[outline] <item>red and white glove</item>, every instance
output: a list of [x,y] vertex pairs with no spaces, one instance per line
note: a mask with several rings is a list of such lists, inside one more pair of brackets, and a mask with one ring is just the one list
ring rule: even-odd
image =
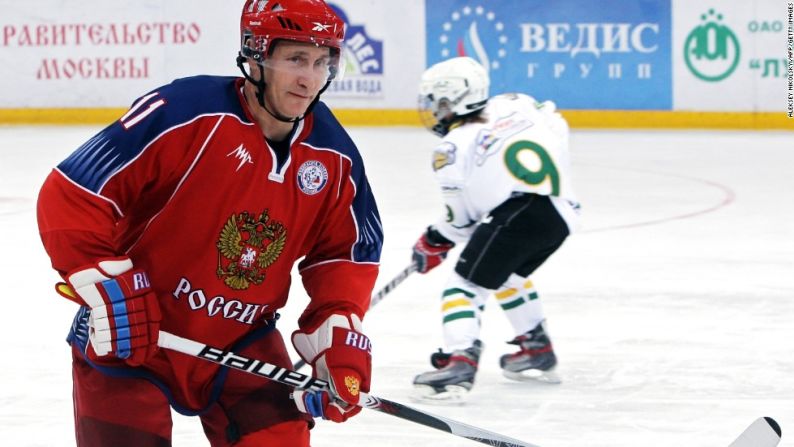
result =
[[299,355],[312,366],[314,376],[328,381],[330,385],[330,393],[324,390],[319,392],[297,389],[293,393],[293,397],[299,410],[312,416],[339,422],[343,422],[360,412],[362,408],[358,406],[361,391],[368,392],[370,387],[371,361],[371,342],[363,333],[360,318],[354,314],[347,315],[333,314],[315,330],[309,334],[298,330],[292,334],[292,342]]
[[418,240],[413,247],[412,259],[419,273],[426,273],[441,264],[446,257],[449,251],[455,246],[454,242],[448,240],[432,227],[428,227],[427,231]]
[[133,270],[132,261],[126,257],[101,260],[93,265],[83,267],[71,272],[67,276],[67,280],[73,291],[91,310],[88,323],[90,347],[87,353],[93,360],[111,354],[122,359],[131,366],[140,366],[156,352],[161,316],[159,305],[145,272],[141,270]]

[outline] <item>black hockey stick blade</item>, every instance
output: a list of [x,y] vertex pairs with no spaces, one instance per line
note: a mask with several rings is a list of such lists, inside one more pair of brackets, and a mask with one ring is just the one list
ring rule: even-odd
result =
[[[284,384],[298,388],[317,390],[327,390],[329,386],[326,381],[272,364],[247,357],[168,333],[160,330],[158,344],[162,348],[169,349]],[[496,433],[425,412],[394,402],[361,392],[359,406],[394,416],[484,444],[496,447],[540,447]]]
[[756,420],[746,429],[738,437],[729,447],[776,447],[780,443],[782,432],[778,423],[770,417],[761,417]]
[[[408,267],[404,268],[401,272],[375,294],[371,297],[370,308],[374,306],[409,276],[416,271],[416,265],[412,262]],[[294,364],[293,369],[298,370],[302,369],[307,363],[302,359],[300,359]]]

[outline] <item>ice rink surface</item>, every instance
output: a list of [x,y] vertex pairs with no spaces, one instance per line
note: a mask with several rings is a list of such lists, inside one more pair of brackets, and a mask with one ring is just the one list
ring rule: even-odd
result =
[[[372,394],[545,447],[726,447],[755,417],[772,416],[783,426],[783,446],[794,446],[794,266],[794,133],[677,131],[573,131],[572,138],[573,179],[583,206],[583,227],[532,277],[546,309],[549,331],[559,357],[562,385],[516,383],[501,377],[497,358],[513,348],[503,343],[514,335],[493,299],[484,315],[482,338],[486,346],[475,386],[465,407],[443,407],[414,404],[409,400],[412,376],[429,369],[428,356],[441,344],[439,295],[454,262],[448,262],[426,276],[413,275],[370,311],[364,325],[375,346]],[[64,340],[76,306],[53,294],[53,283],[59,279],[51,269],[37,234],[35,204],[38,188],[51,168],[100,128],[0,127],[0,288],[3,305],[0,314],[0,443],[4,446],[74,446],[69,351]],[[420,128],[354,128],[349,131],[361,148],[386,230],[379,287],[408,264],[412,242],[442,212],[430,165],[430,152],[437,139]],[[356,418],[342,425],[321,421],[313,432],[313,446],[474,446],[479,444],[366,409]],[[198,419],[175,416],[174,447],[206,447]],[[307,299],[296,281],[289,305],[282,311],[281,331],[290,334]]]

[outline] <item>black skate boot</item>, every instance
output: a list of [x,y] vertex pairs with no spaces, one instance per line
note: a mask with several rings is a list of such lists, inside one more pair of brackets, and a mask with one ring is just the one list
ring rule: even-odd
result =
[[463,350],[457,350],[448,355],[441,352],[431,355],[431,364],[438,369],[417,375],[413,381],[416,392],[413,396],[415,400],[426,403],[449,404],[458,404],[462,403],[467,392],[472,388],[483,344],[477,339],[470,348]]
[[560,383],[560,379],[554,371],[557,364],[557,360],[549,338],[545,331],[545,326],[541,323],[534,329],[517,337],[508,343],[520,346],[520,351],[512,354],[505,354],[500,359],[500,364],[504,376],[511,379],[520,381],[533,380],[551,383]]

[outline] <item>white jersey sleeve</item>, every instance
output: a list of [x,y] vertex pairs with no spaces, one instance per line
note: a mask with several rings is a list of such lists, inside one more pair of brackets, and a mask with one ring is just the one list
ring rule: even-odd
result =
[[445,208],[444,212],[435,225],[436,229],[446,238],[457,243],[468,239],[475,228],[480,216],[474,215],[467,206],[467,199],[465,191],[466,179],[466,165],[465,160],[459,160],[458,148],[454,143],[445,140],[433,151],[433,167],[441,190]]

